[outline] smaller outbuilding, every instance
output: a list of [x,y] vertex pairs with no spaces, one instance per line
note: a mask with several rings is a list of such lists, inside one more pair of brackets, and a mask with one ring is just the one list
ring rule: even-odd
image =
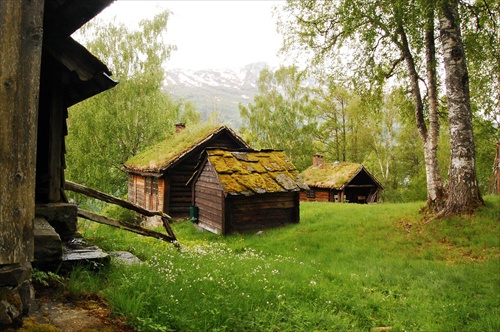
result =
[[324,163],[322,155],[315,155],[313,161],[313,165],[307,169],[301,174],[303,179],[310,189],[301,190],[300,201],[333,202],[360,203],[374,203],[378,202],[380,193],[383,189],[382,184],[361,164],[344,162]]
[[301,179],[298,171],[282,151],[268,150],[241,150],[207,149],[205,157],[192,180],[193,198],[193,207],[198,213],[196,221],[199,227],[217,234],[224,234],[282,226],[288,224],[299,223],[299,198],[301,189],[308,189]]

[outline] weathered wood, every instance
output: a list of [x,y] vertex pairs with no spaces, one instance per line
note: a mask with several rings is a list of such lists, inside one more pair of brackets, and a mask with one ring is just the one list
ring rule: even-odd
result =
[[37,117],[40,80],[40,68],[43,33],[43,20],[44,0],[35,0],[31,1],[0,1],[0,166],[0,265],[5,264],[32,262],[34,249],[33,222],[35,214],[35,176]]
[[146,216],[160,216],[166,229],[166,230],[170,237],[176,240],[176,238],[170,226],[168,221],[172,220],[170,216],[160,211],[151,211],[143,208],[132,203],[107,194],[101,192],[91,188],[66,180],[65,183],[65,189],[73,191],[91,197],[95,198],[108,203],[114,204],[139,213]]
[[[152,237],[170,242],[177,246],[178,246],[178,242],[175,238],[168,235],[150,230],[139,226],[114,219],[81,209],[78,209],[78,216],[83,218],[103,224],[114,227],[127,230],[141,235]],[[164,222],[166,221],[162,219]]]
[[62,82],[65,82],[62,66],[50,55],[44,52],[42,59],[40,93],[40,98],[38,114],[37,149],[37,163],[36,178],[37,182],[36,191],[36,202],[64,202],[65,198],[61,189],[64,181],[64,156],[65,152],[64,141],[64,137],[67,132],[66,122],[67,110],[65,103],[65,91],[62,87]]

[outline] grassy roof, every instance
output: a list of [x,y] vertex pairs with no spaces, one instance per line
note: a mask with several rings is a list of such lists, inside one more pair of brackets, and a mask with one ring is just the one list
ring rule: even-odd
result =
[[215,134],[223,130],[230,130],[234,135],[240,139],[232,130],[225,126],[204,125],[200,126],[189,127],[178,133],[174,133],[161,142],[147,149],[131,158],[124,164],[127,169],[146,172],[155,172],[166,169],[173,163],[200,144],[211,138]]
[[327,163],[323,164],[320,166],[312,166],[307,169],[301,174],[303,179],[307,184],[309,186],[314,187],[336,189],[341,189],[360,171],[363,166],[357,163],[352,163],[342,162],[337,164]]
[[298,191],[302,188],[306,189],[307,187],[300,177],[299,173],[293,164],[289,162],[285,154],[281,151],[229,151],[221,149],[209,149],[207,152],[209,161],[217,172],[220,182],[226,193],[236,195],[240,194],[247,195],[293,191]]

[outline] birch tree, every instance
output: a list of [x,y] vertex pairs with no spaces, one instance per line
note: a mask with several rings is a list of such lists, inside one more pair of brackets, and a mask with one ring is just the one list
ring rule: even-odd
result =
[[[288,1],[285,10],[289,16],[282,16],[281,30],[285,37],[283,50],[290,53],[298,49],[312,53],[312,63],[316,65],[337,65],[343,68],[348,67],[351,75],[360,76],[366,80],[386,79],[396,75],[404,78],[413,97],[415,123],[424,146],[425,165],[427,178],[428,208],[439,209],[444,205],[444,194],[437,157],[437,146],[439,130],[436,100],[425,99],[426,91],[422,92],[427,86],[433,92],[435,62],[432,58],[428,60],[427,73],[425,67],[425,62],[420,56],[427,48],[429,55],[433,54],[433,39],[430,34],[424,38],[422,31],[432,30],[432,6],[414,6],[413,2],[401,0],[372,1],[368,0],[361,1],[346,0],[320,2],[310,1],[300,2]],[[348,45],[349,53],[338,56]],[[427,82],[422,86],[421,81]]]
[[470,212],[477,206],[484,203],[479,190],[476,173],[474,137],[473,132],[469,90],[469,80],[464,46],[462,41],[458,10],[458,0],[442,0],[439,14],[440,24],[439,28],[444,58],[444,65],[446,73],[446,92],[450,133],[450,149],[451,153],[449,173],[449,196],[444,213],[459,213]]
[[[280,28],[284,36],[283,50],[289,54],[298,51],[302,54],[311,54],[312,65],[336,66],[349,76],[357,76],[369,81],[385,81],[389,79],[406,85],[413,98],[415,124],[424,147],[427,190],[427,207],[435,212],[442,211],[446,204],[446,195],[443,187],[438,160],[439,124],[439,91],[437,65],[438,61],[435,41],[437,28],[435,23],[437,17],[449,17],[443,15],[446,1],[394,0],[366,0],[360,1],[348,0],[323,2],[309,1],[288,1],[280,20]],[[477,188],[477,182],[470,171],[466,168],[450,168],[450,172],[455,172],[454,177],[460,178],[467,177],[473,187]],[[464,121],[462,125],[468,127],[467,118],[459,116],[454,118],[457,122]],[[475,158],[469,146],[465,153],[470,161]],[[445,213],[464,210],[456,206],[452,209],[450,204]],[[450,190],[448,194],[452,199],[457,193]],[[465,104],[469,101],[465,98],[458,102]],[[455,144],[453,140],[459,138],[453,135],[451,145]],[[458,205],[468,204],[462,199]],[[443,31],[443,20],[439,31]]]

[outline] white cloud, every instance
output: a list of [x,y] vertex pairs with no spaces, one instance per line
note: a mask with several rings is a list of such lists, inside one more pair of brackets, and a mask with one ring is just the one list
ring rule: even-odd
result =
[[275,20],[272,16],[272,7],[281,2],[277,1],[128,1],[116,1],[99,16],[109,18],[116,15],[118,20],[134,24],[141,19],[151,17],[159,10],[167,8],[173,12],[168,23],[167,41],[171,44],[177,45],[178,50],[172,53],[171,58],[167,65],[169,69],[178,68],[195,69],[214,68],[212,69],[236,68],[253,62],[264,61],[274,65],[278,64],[277,52],[281,44],[281,38],[276,31]]

